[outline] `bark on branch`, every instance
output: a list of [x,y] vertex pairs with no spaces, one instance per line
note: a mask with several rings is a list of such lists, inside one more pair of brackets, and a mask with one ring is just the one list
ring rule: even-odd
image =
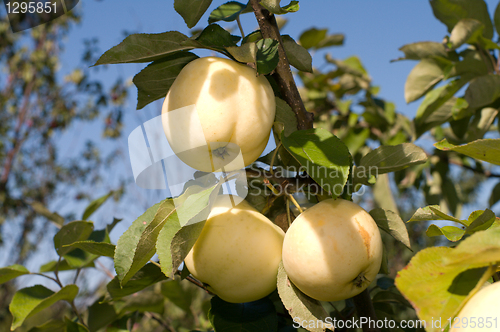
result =
[[289,62],[286,56],[278,26],[274,15],[265,9],[259,4],[259,0],[251,0],[250,3],[252,7],[259,25],[263,38],[271,38],[278,41],[279,62],[273,75],[274,78],[278,84],[283,98],[291,107],[297,118],[298,124],[297,128],[300,130],[313,128],[313,114],[306,111],[305,107],[303,103],[296,85],[291,71]]

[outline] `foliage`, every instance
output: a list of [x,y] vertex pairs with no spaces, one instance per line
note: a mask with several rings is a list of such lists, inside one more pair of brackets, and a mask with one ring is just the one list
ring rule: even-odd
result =
[[[500,98],[499,45],[492,40],[494,25],[499,32],[498,8],[492,22],[483,0],[466,1],[430,0],[434,16],[447,26],[449,34],[442,42],[417,42],[401,46],[404,56],[395,61],[413,60],[418,62],[409,74],[405,86],[406,102],[422,101],[413,120],[397,112],[394,104],[381,98],[367,71],[356,55],[340,61],[327,54],[323,71],[313,67],[309,51],[341,45],[344,37],[315,28],[305,31],[296,40],[285,34],[276,40],[268,36],[265,20],[259,20],[260,29],[246,36],[233,35],[219,24],[235,22],[241,26],[239,16],[263,7],[272,14],[280,15],[299,10],[296,0],[283,7],[279,1],[251,1],[247,4],[232,1],[215,8],[209,16],[207,27],[190,37],[174,31],[157,34],[133,34],[103,54],[94,65],[150,62],[133,80],[138,90],[138,109],[166,95],[174,79],[186,64],[198,57],[194,52],[201,49],[214,51],[254,68],[274,85],[277,104],[276,122],[273,127],[276,149],[248,168],[245,175],[253,185],[243,189],[236,180],[237,190],[248,189],[251,204],[285,230],[301,208],[290,206],[300,200],[303,209],[329,197],[342,197],[348,200],[369,190],[374,201],[361,197],[380,229],[384,230],[385,261],[375,285],[359,297],[335,303],[324,303],[308,297],[291,283],[282,267],[278,271],[277,291],[258,301],[241,304],[228,303],[215,296],[206,302],[210,288],[192,277],[181,264],[202,230],[204,222],[190,222],[205,219],[222,185],[232,173],[205,183],[198,179],[178,197],[168,198],[149,208],[122,235],[115,246],[109,241],[109,233],[116,222],[97,232],[88,218],[111,194],[102,197],[91,203],[80,220],[64,223],[54,238],[54,246],[60,258],[37,273],[55,281],[60,289],[55,292],[41,285],[17,290],[10,307],[14,328],[22,324],[26,318],[59,300],[70,302],[73,319],[61,318],[37,327],[33,331],[60,328],[94,331],[104,328],[129,329],[131,325],[145,317],[172,331],[182,328],[221,331],[293,331],[297,319],[308,331],[325,331],[328,325],[310,326],[306,322],[335,318],[343,321],[373,313],[380,319],[401,320],[418,318],[427,322],[426,331],[437,331],[444,328],[481,286],[491,278],[498,280],[500,221],[490,209],[477,210],[463,220],[461,208],[473,200],[478,183],[496,175],[492,164],[499,165],[498,112]],[[58,271],[90,268],[99,256],[114,257],[116,276],[107,285],[105,294],[89,307],[84,319],[74,303],[78,286],[61,284]],[[306,111],[315,116],[314,128],[298,130],[300,120],[296,100],[290,100],[288,87],[278,86],[280,65],[293,66],[302,85],[299,89]],[[175,0],[174,7],[190,28],[196,25],[212,1]],[[0,269],[0,282],[33,273],[19,264]],[[165,313],[165,298],[185,315],[173,323]],[[490,206],[499,200],[498,184],[490,199]],[[205,291],[196,293],[185,285],[188,281]],[[429,224],[428,221],[445,221],[457,226]],[[61,218],[44,210],[42,214],[53,220]],[[434,147],[424,145],[422,137],[434,141]],[[142,329],[154,330],[154,326],[142,321]],[[283,170],[295,171],[291,177],[285,176]],[[270,20],[272,30],[277,31],[276,21]],[[432,323],[438,319],[444,324],[439,327]],[[156,253],[160,262],[153,260]]]

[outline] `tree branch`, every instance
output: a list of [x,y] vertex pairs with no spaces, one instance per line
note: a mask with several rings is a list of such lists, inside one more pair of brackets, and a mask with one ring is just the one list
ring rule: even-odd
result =
[[259,4],[259,0],[249,0],[259,25],[263,38],[270,38],[278,41],[279,62],[273,75],[279,86],[283,98],[291,107],[297,118],[298,124],[297,128],[300,130],[313,128],[313,114],[306,111],[305,107],[301,98],[290,69],[290,65],[284,50],[283,44],[275,16],[265,9]]
[[[370,323],[372,321],[375,322],[378,320],[372,303],[370,295],[366,288],[364,291],[357,295],[352,298],[353,300],[359,317],[366,317]],[[375,326],[375,327],[371,328],[367,323],[362,326],[363,332],[380,332],[381,330]]]

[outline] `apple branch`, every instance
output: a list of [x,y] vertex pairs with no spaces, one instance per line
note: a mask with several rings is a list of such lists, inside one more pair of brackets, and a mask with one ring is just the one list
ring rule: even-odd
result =
[[285,53],[282,40],[276,20],[273,14],[266,10],[259,4],[259,0],[249,0],[257,20],[263,37],[266,38],[270,38],[278,41],[279,62],[273,75],[279,86],[283,98],[291,107],[297,118],[298,124],[297,128],[300,130],[313,128],[313,114],[306,111],[306,110],[296,85],[291,71],[289,62]]

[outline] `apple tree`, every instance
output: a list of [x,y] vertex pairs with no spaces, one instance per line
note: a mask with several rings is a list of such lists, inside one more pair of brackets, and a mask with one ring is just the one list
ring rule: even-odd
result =
[[[280,34],[279,23],[286,14],[300,9],[296,0],[283,7],[277,0],[251,0],[246,4],[233,1],[219,5],[210,12],[207,27],[188,36],[174,30],[157,34],[133,34],[103,54],[95,64],[149,63],[133,80],[138,90],[137,110],[159,99],[190,98],[175,92],[183,70],[198,64],[204,49],[216,53],[232,64],[228,67],[249,70],[272,90],[273,120],[268,124],[277,147],[268,154],[245,161],[241,169],[217,169],[196,171],[178,196],[168,197],[146,210],[113,245],[108,236],[117,221],[98,231],[88,219],[106,198],[91,203],[82,220],[65,223],[53,239],[60,260],[36,273],[17,264],[0,269],[1,283],[26,274],[41,274],[57,283],[60,289],[55,292],[41,285],[18,290],[11,303],[12,328],[20,327],[27,318],[62,299],[70,303],[74,313],[63,320],[52,320],[32,331],[68,331],[131,330],[141,324],[141,329],[180,331],[292,331],[296,330],[435,331],[473,324],[459,313],[483,286],[499,281],[500,241],[500,221],[491,209],[477,210],[463,218],[462,207],[474,202],[478,184],[500,176],[493,165],[500,165],[498,126],[500,95],[499,45],[491,39],[500,28],[500,6],[492,20],[484,1],[430,0],[434,16],[446,26],[448,32],[443,41],[414,42],[401,47],[402,57],[395,61],[418,61],[405,82],[406,102],[421,101],[414,119],[397,112],[394,104],[382,99],[358,56],[340,60],[326,54],[323,69],[312,68],[311,51],[342,45],[343,36],[312,27],[296,38]],[[107,285],[104,294],[82,312],[73,302],[79,291],[75,284],[64,285],[58,276],[60,270],[90,267],[99,255],[113,258],[116,275]],[[269,262],[274,284],[264,297],[255,290],[264,283],[264,271],[244,280],[230,277],[249,268],[253,250],[282,239],[277,234],[284,234],[283,262]],[[212,1],[176,0],[174,6],[189,28],[195,27]],[[237,192],[229,200],[242,196],[246,201],[228,208],[218,205],[217,198],[232,179]],[[243,219],[266,224],[274,235],[238,231]],[[353,272],[356,260],[366,253],[374,262],[369,273]],[[239,16],[254,15],[260,29],[245,35]],[[223,251],[239,232],[241,244],[252,243],[249,251]],[[215,84],[235,72],[209,76],[210,97],[216,99]],[[500,185],[496,184],[489,197],[490,209],[500,198]],[[210,159],[232,155],[231,150],[210,149]],[[233,230],[226,233],[213,226],[216,219],[229,223]],[[232,296],[247,286],[258,298]],[[480,323],[496,331],[498,322],[492,317]],[[223,132],[230,119],[223,120],[210,127]],[[206,76],[200,69],[200,76],[186,75],[193,84]],[[353,273],[343,286],[336,275]],[[200,271],[202,265],[212,274],[210,283]],[[235,112],[247,106],[244,101],[232,104]],[[267,255],[281,257],[281,244]],[[222,27],[237,24],[238,34]]]

